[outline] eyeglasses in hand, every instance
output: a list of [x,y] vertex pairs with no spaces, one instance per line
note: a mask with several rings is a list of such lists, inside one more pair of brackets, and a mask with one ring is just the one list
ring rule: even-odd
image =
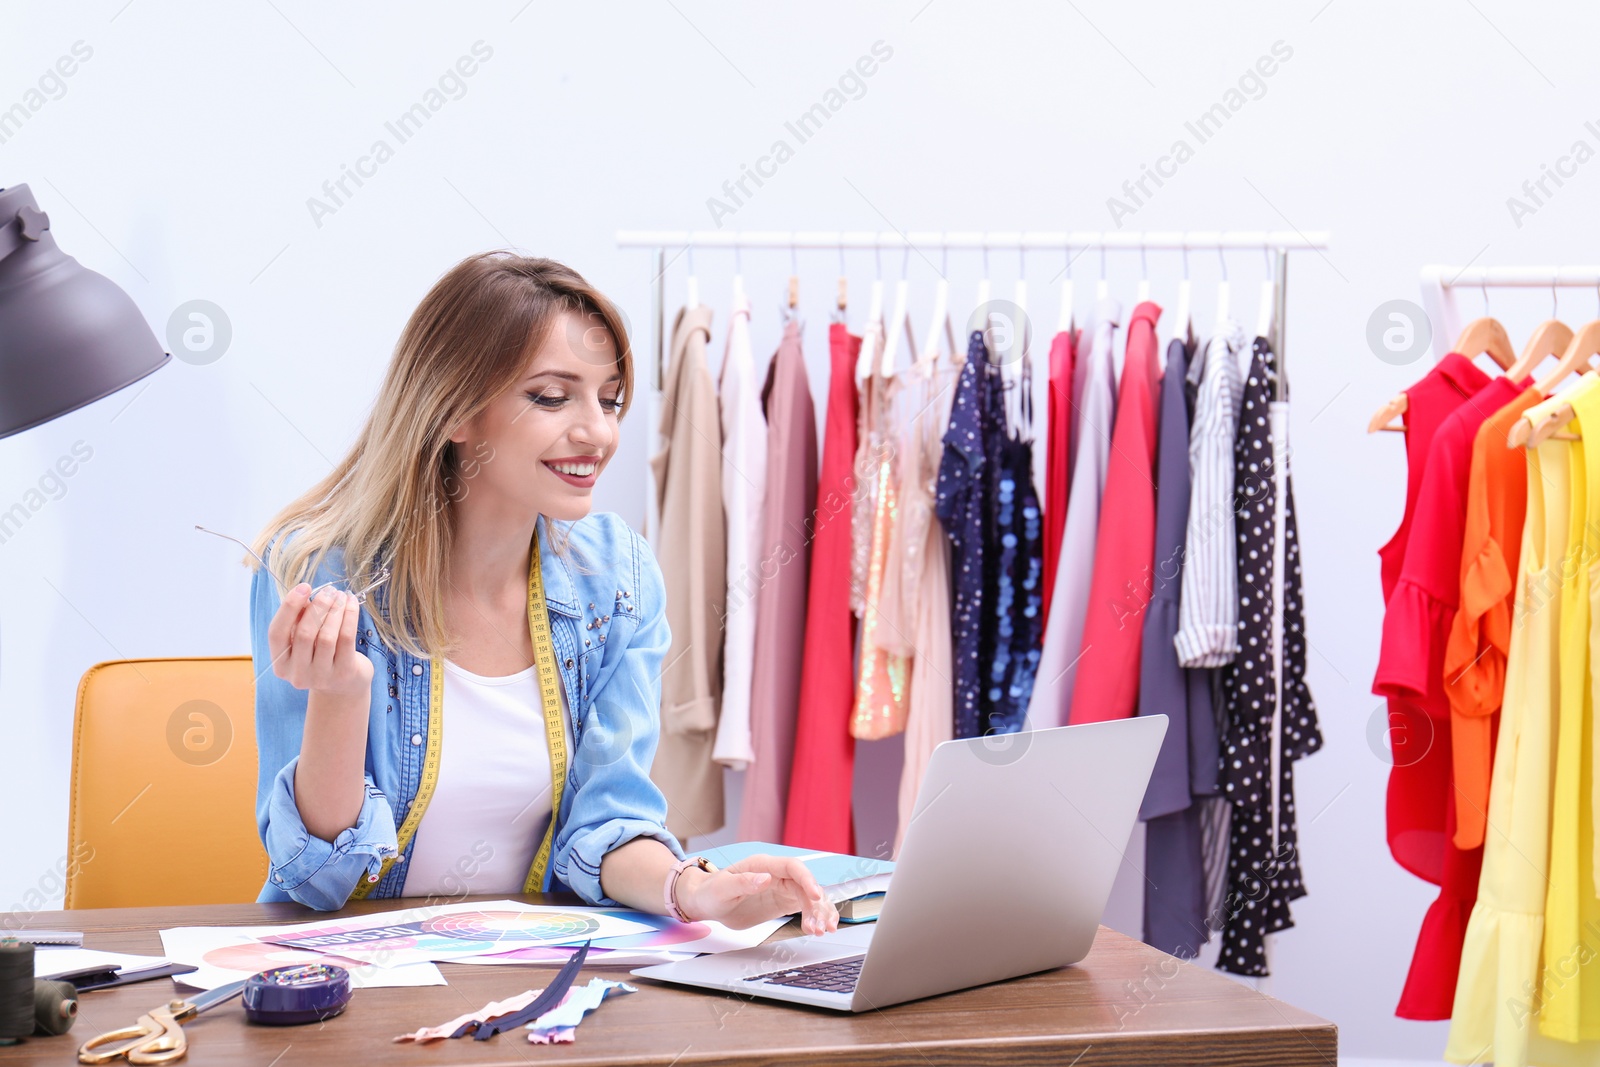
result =
[[[390,579],[391,573],[388,565],[380,565],[373,580],[358,591],[347,588],[343,591],[350,593],[358,603],[366,603],[367,594]],[[195,529],[224,538],[242,546],[270,575],[271,571],[264,560],[254,552],[248,544],[237,538],[196,524]],[[317,593],[326,588],[337,586],[348,579],[341,578],[324,583],[314,588],[307,599],[314,599]],[[280,587],[280,597],[285,592]]]

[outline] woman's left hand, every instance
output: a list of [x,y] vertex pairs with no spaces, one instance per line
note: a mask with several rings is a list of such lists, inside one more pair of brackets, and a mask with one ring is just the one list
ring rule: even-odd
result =
[[712,919],[733,928],[747,928],[768,919],[797,913],[801,915],[804,934],[820,934],[837,929],[838,912],[807,867],[798,858],[756,854],[709,874],[692,866],[683,873],[677,885],[678,906],[693,919]]

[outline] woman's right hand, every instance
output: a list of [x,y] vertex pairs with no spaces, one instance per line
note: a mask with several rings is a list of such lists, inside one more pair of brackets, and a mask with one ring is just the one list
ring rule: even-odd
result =
[[352,595],[329,587],[319,592],[314,600],[310,598],[311,586],[303,582],[292,589],[284,599],[268,628],[268,642],[274,673],[298,689],[344,696],[369,694],[374,670],[370,660],[356,649],[355,640],[359,624],[360,604]]

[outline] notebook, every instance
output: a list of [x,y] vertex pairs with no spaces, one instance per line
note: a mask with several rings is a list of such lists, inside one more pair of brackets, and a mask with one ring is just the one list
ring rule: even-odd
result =
[[806,849],[766,842],[740,842],[703,849],[702,854],[722,869],[742,859],[759,854],[800,858],[826,892],[830,902],[836,904],[861,896],[885,891],[894,868],[892,861]]

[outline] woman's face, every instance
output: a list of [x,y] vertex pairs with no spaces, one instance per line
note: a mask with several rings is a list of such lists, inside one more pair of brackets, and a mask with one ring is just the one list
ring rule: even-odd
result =
[[457,446],[459,484],[446,487],[453,501],[476,495],[523,516],[534,512],[562,521],[580,520],[591,511],[593,486],[617,447],[622,381],[615,346],[605,328],[587,327],[579,316],[563,313],[533,355],[521,379],[450,438]]

